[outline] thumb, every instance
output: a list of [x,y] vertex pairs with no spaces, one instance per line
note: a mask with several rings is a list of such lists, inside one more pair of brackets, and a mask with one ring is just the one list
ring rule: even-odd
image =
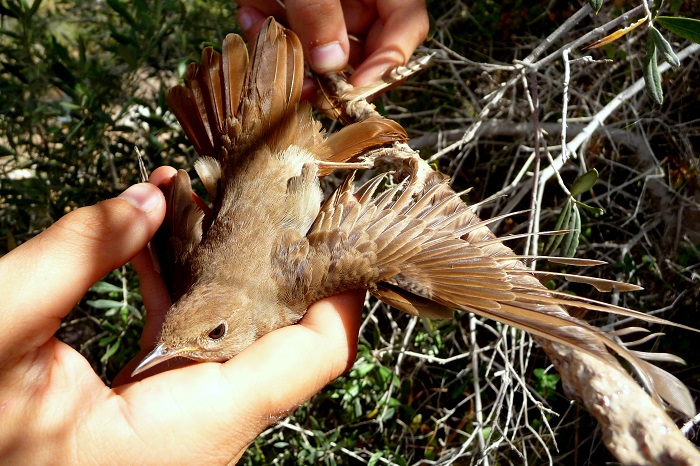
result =
[[59,327],[60,321],[95,282],[112,270],[126,263],[146,245],[162,222],[165,212],[165,200],[157,187],[147,183],[142,183],[130,187],[118,197],[76,210],[63,217],[45,231],[0,259],[0,294],[3,298],[3,311],[0,315],[0,327],[5,338],[0,342],[0,353],[4,358],[23,355],[47,342]]

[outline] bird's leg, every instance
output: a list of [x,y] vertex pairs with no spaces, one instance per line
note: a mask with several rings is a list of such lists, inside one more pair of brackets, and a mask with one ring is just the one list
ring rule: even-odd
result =
[[404,66],[399,66],[389,71],[379,80],[361,87],[355,87],[349,84],[344,73],[328,73],[324,75],[315,75],[319,88],[314,104],[315,108],[334,120],[339,120],[346,125],[364,120],[368,118],[380,116],[373,105],[369,103],[368,99],[405,80],[412,75],[427,67],[431,62],[433,54],[424,56],[415,57]]
[[366,159],[358,162],[338,162],[320,161],[316,162],[318,165],[319,169],[326,169],[335,170],[339,169],[362,170],[371,169],[375,167],[374,161]]

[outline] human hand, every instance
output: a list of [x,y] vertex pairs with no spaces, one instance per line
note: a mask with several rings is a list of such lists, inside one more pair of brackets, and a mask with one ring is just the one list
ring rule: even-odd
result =
[[[356,69],[348,81],[355,86],[362,86],[379,80],[385,72],[407,62],[419,44],[424,41],[429,30],[429,20],[424,0],[307,0],[286,0],[283,8],[277,0],[236,0],[239,5],[238,18],[248,40],[252,41],[259,31],[265,19],[270,16],[287,23],[300,39],[307,62],[313,70],[319,73],[342,70],[349,63]],[[358,42],[348,40],[348,33],[362,40]]]
[[[271,423],[289,412],[347,369],[354,359],[363,293],[346,293],[314,304],[299,324],[272,332],[227,363],[203,363],[175,369],[110,389],[96,375],[87,361],[76,351],[53,337],[62,319],[93,283],[131,258],[141,278],[142,294],[149,312],[142,342],[145,352],[152,346],[169,302],[165,286],[151,265],[145,246],[164,218],[165,203],[162,193],[152,184],[145,183],[133,186],[116,198],[74,211],[41,234],[0,259],[0,294],[3,298],[0,326],[4,330],[0,345],[0,458],[9,463],[37,464],[42,463],[95,464],[119,462],[127,464],[224,463],[240,458],[250,442]],[[173,175],[173,168],[161,167],[152,174],[151,182],[157,184]],[[128,373],[138,361],[138,357],[120,373],[119,383],[130,382]]]

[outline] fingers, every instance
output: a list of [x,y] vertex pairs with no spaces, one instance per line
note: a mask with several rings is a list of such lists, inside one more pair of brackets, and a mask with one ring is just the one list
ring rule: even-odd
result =
[[312,69],[319,73],[342,70],[347,64],[349,52],[349,44],[343,11],[339,0],[288,0],[284,3],[286,8],[282,10],[277,2],[256,2],[242,1],[238,15],[239,21],[249,42],[255,37],[267,16],[272,15],[279,19],[287,18],[287,24],[298,36],[302,45],[307,62]]
[[118,197],[76,210],[63,217],[47,230],[0,259],[0,294],[3,298],[3,311],[0,315],[0,325],[4,336],[0,344],[0,354],[7,358],[20,356],[40,346],[53,336],[61,320],[95,282],[136,255],[152,237],[164,217],[165,203],[162,193],[152,184],[142,183],[131,187]]
[[363,86],[378,80],[389,70],[405,64],[418,46],[425,40],[429,30],[429,20],[424,0],[376,0],[378,17],[368,32],[365,47],[365,53],[367,57],[357,68],[348,81],[355,86]]
[[[198,455],[206,454],[213,462],[225,462],[238,457],[249,443],[269,425],[308,399],[324,386],[344,372],[354,362],[364,292],[350,292],[326,299],[313,305],[299,324],[277,330],[265,336],[239,355],[224,364],[208,363],[155,375],[141,382],[116,389],[129,407],[121,410],[133,416],[128,424],[137,430],[134,434],[142,440],[156,432],[169,431],[168,438],[177,438],[182,431],[189,439],[188,450],[181,454]],[[183,445],[173,444],[172,449],[183,448]]]
[[[230,381],[241,385],[241,405],[245,407],[241,415],[243,419],[249,419],[249,432],[241,432],[251,441],[257,436],[256,431],[261,431],[271,423],[289,413],[347,370],[355,361],[358,334],[365,291],[353,291],[331,297],[313,304],[298,325],[282,328],[265,336],[245,351],[224,365],[224,374]],[[250,379],[245,381],[239,379],[245,375]]]
[[349,44],[343,11],[339,0],[288,0],[286,4],[287,8],[287,15],[291,29],[297,34],[303,47],[305,56],[310,67],[317,73],[343,70],[347,65],[349,53]]
[[141,344],[142,348],[153,348],[158,335],[165,315],[172,303],[171,302],[167,287],[160,273],[154,267],[154,263],[157,259],[149,246],[139,252],[130,262],[139,276],[140,284],[140,289],[144,305],[147,311],[146,320],[144,328],[141,336]]

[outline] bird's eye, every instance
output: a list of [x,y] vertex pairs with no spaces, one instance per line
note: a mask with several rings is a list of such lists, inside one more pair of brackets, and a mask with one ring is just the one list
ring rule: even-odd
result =
[[213,340],[218,340],[222,338],[226,333],[226,324],[222,322],[216,327],[208,334],[208,337]]

